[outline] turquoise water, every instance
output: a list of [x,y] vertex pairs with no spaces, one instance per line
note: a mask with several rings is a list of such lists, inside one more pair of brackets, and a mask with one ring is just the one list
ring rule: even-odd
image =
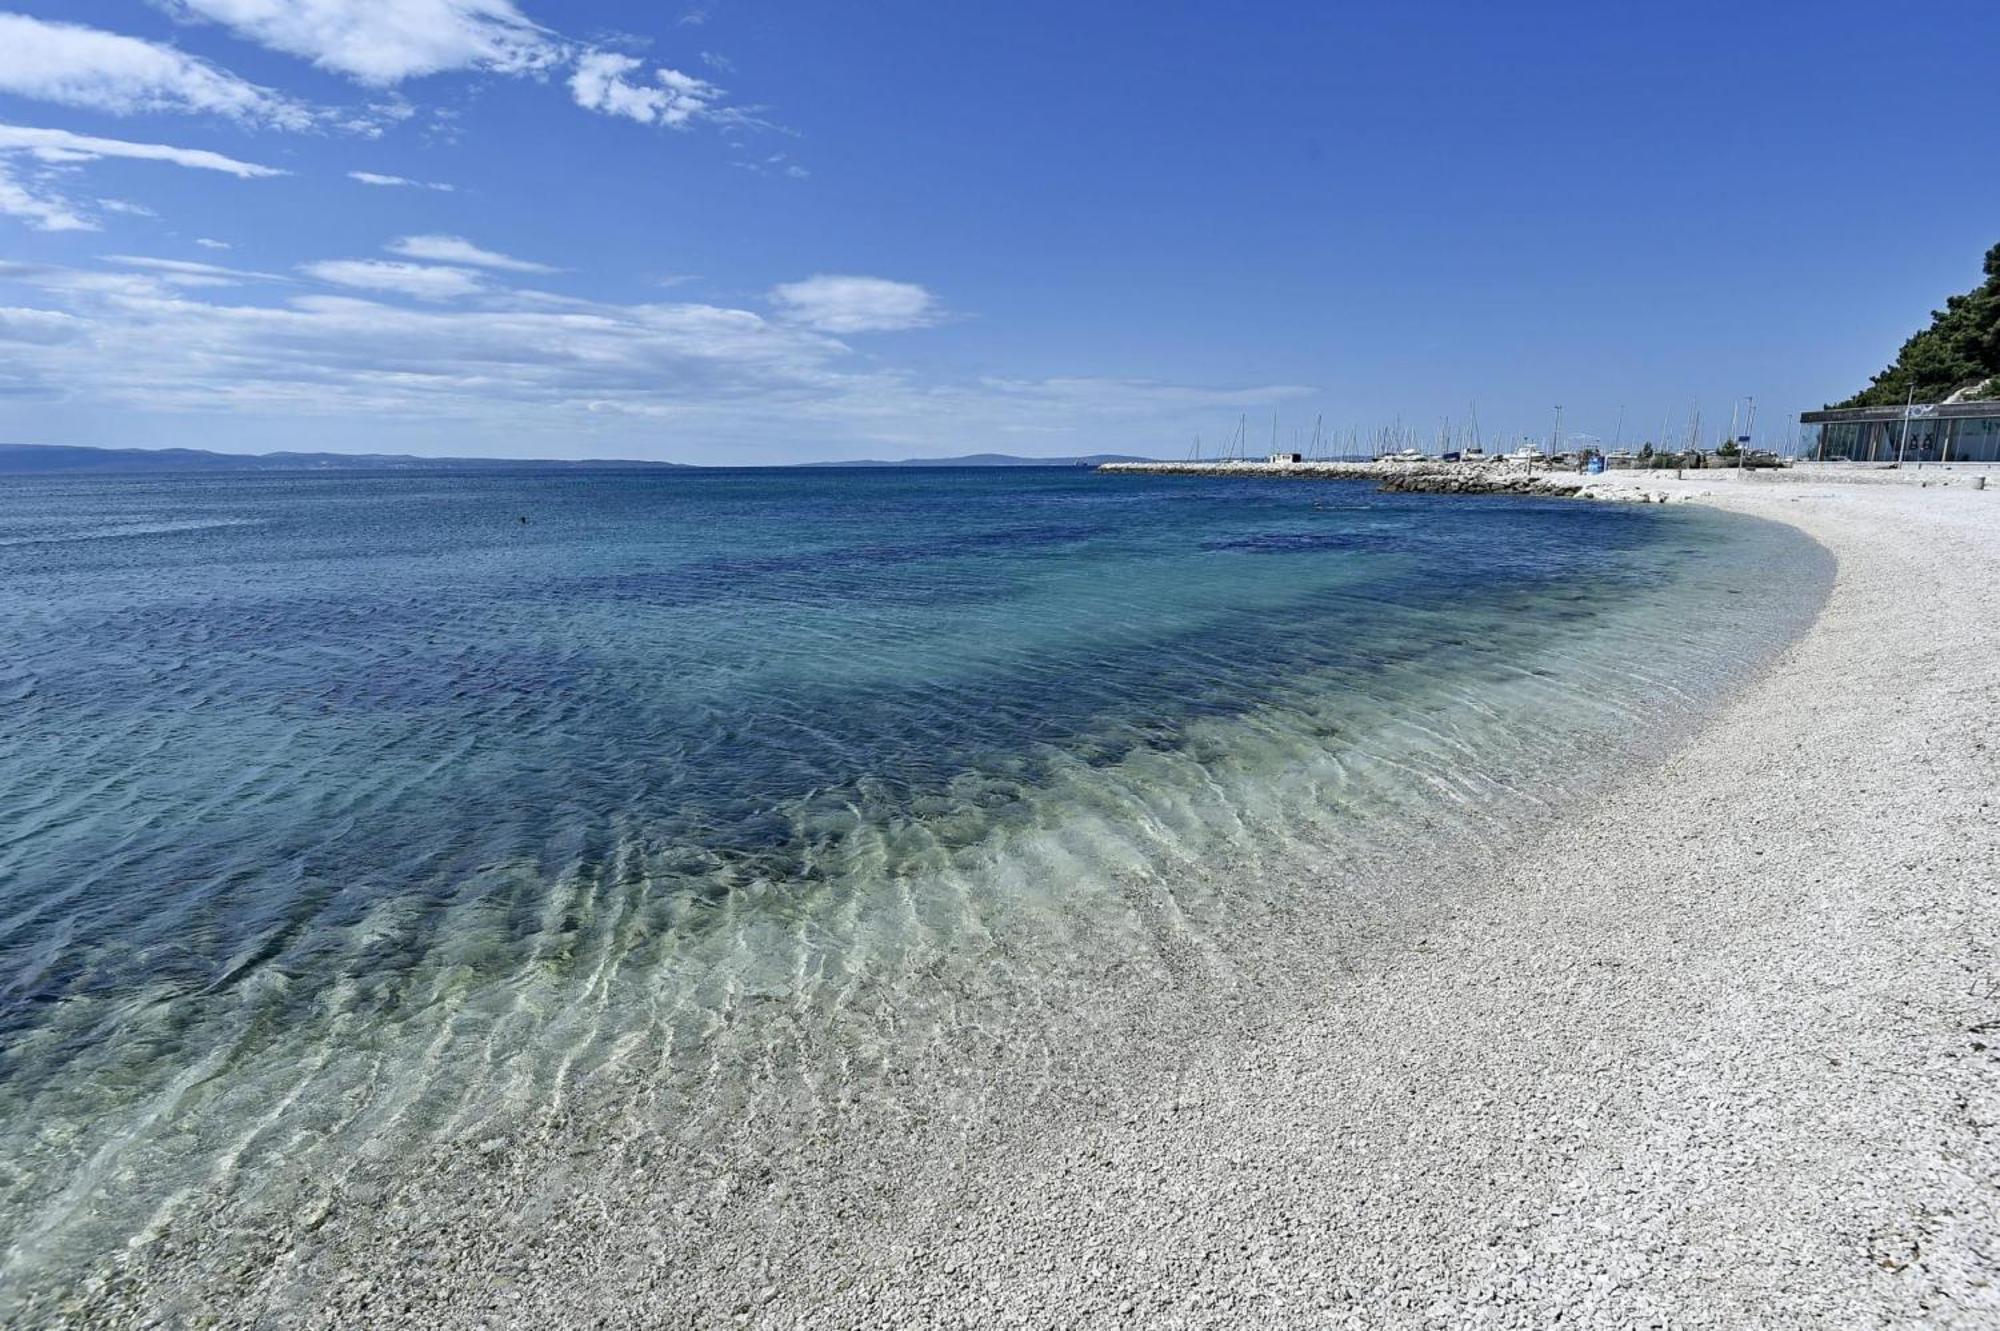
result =
[[853,1081],[1009,1022],[1032,1029],[1040,995],[1077,1003],[1077,978],[1160,964],[1156,934],[1130,907],[1133,883],[1160,887],[1217,947],[1264,876],[1379,850],[1417,826],[1467,835],[1567,801],[1644,714],[1693,709],[1794,629],[1825,572],[1802,537],[1693,509],[1378,495],[1356,484],[1097,476],[1076,470],[596,471],[516,470],[0,481],[0,1282],[18,1289],[75,1278],[208,1196],[289,1196],[298,1179],[576,1107],[607,1086],[671,1114],[788,1060],[835,1059]]

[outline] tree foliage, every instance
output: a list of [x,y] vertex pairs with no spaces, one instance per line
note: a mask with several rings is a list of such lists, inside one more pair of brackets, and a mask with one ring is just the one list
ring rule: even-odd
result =
[[1913,387],[1916,401],[1938,401],[1966,388],[1988,384],[1977,396],[2000,396],[2000,283],[2000,243],[1984,256],[1985,282],[1967,293],[1950,297],[1944,310],[1934,311],[1931,325],[1906,340],[1895,362],[1873,377],[1870,387],[1837,405],[1841,407],[1902,406]]

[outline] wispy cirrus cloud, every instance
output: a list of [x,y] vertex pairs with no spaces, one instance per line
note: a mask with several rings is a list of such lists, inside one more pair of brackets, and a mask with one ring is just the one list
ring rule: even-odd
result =
[[0,152],[25,152],[45,162],[68,163],[93,160],[106,157],[158,161],[190,168],[220,172],[243,178],[273,177],[288,174],[282,170],[240,160],[207,150],[129,141],[78,134],[67,130],[0,125]]
[[[520,259],[476,245],[463,237],[433,234],[404,236],[392,240],[383,247],[402,260],[357,259],[323,260],[302,265],[299,270],[321,281],[358,289],[390,293],[429,302],[446,301],[492,292],[485,279],[492,273],[548,274],[560,271],[551,265]],[[570,303],[564,298],[527,293],[509,293],[534,303]]]
[[568,44],[521,13],[511,0],[161,0],[170,13],[188,20],[213,22],[269,48],[306,59],[319,67],[372,86],[386,87],[413,78],[455,70],[479,70],[511,74],[538,72],[564,60]]
[[[0,215],[15,217],[35,229],[47,231],[92,231],[100,227],[88,208],[68,198],[46,169],[24,175],[18,166],[23,159],[42,164],[43,168],[71,166],[108,157],[158,161],[190,168],[220,172],[243,178],[277,176],[284,172],[208,151],[82,135],[64,130],[0,125]],[[121,200],[103,200],[99,205],[108,211],[152,216],[151,210]]]
[[213,114],[246,123],[301,130],[314,124],[314,112],[297,100],[251,83],[172,47],[73,23],[48,21],[24,15],[0,13],[0,91],[38,100],[118,115],[152,112]]
[[443,192],[453,192],[455,187],[449,183],[421,181],[397,175],[355,170],[347,173],[348,178],[363,184],[376,187],[399,187],[420,188]]
[[759,159],[738,159],[731,163],[738,168],[762,176],[779,175],[793,179],[805,179],[811,175],[810,170],[790,160],[788,154],[780,152],[766,155]]
[[359,289],[387,292],[427,301],[445,301],[480,293],[486,289],[478,274],[457,267],[368,259],[318,261],[301,265],[301,271],[324,282]]
[[[753,115],[726,106],[723,88],[665,64],[650,69],[636,57],[569,39],[530,19],[510,0],[155,0],[183,22],[215,24],[268,48],[298,57],[370,88],[382,89],[449,71],[536,77],[568,70],[566,85],[576,105],[603,114],[676,129],[707,119],[740,127],[763,125]],[[296,130],[318,127],[379,137],[385,124],[408,118],[414,109],[398,95],[370,104],[365,112],[317,108],[248,81],[169,45],[73,23],[0,13],[0,91],[117,114],[166,111],[211,113],[246,123]],[[701,53],[711,68],[730,68],[725,58]]]
[[156,274],[162,281],[181,286],[233,285],[251,281],[268,281],[283,282],[289,280],[278,274],[239,269],[197,261],[131,255],[114,254],[103,256],[107,262]]
[[85,231],[98,229],[97,223],[73,203],[58,192],[38,182],[26,182],[19,177],[4,155],[0,155],[0,215],[15,217],[38,231]]
[[561,271],[550,265],[520,259],[480,247],[461,237],[446,235],[411,235],[392,240],[384,247],[390,252],[408,258],[439,263],[464,265],[525,274],[546,274]]

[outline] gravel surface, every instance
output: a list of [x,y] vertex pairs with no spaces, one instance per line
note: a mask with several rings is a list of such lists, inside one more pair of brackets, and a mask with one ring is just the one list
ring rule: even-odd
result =
[[[593,1182],[577,1188],[550,1145],[492,1142],[379,1207],[362,1183],[297,1215],[276,1253],[223,1271],[167,1250],[146,1274],[75,1304],[74,1321],[356,1326],[988,1326],[2000,1327],[2000,911],[1992,722],[2000,694],[2000,493],[1646,478],[1646,481],[1646,487],[1796,522],[1838,556],[1835,591],[1812,629],[1678,749],[1588,810],[1471,872],[1462,858],[1403,867],[1437,877],[1413,914],[1346,925],[1278,918],[1268,956],[1184,963],[1211,1002],[1197,1021],[1126,1033],[1120,1052],[974,1076],[946,1067],[912,1069],[923,1094],[786,1121],[783,1106],[749,1107],[770,1157],[701,1159],[696,1142],[567,1143]],[[177,1289],[162,1271],[200,1270]]]
[[2000,787],[1992,725],[2000,697],[2000,495],[1760,486],[1755,480],[1646,484],[1797,522],[1839,557],[1837,587],[1815,628],[1686,748],[1456,901],[1410,949],[1359,975],[1299,994],[1239,1041],[1181,1066],[1173,1091],[974,1164],[929,1215],[894,1214],[833,1250],[871,1272],[862,1289],[821,1307],[788,1280],[767,1317],[772,1324],[1103,1323],[1123,1318],[1155,1325],[1831,1327],[2000,1326],[2000,858],[1992,805]]

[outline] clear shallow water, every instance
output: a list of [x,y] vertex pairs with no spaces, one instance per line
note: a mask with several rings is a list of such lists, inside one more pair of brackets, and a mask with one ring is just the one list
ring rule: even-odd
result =
[[760,1081],[793,1074],[829,1095],[937,1045],[1006,1038],[1134,969],[1172,968],[1145,893],[1171,901],[1183,942],[1220,939],[1265,878],[1311,864],[1337,884],[1340,866],[1411,834],[1468,836],[1573,796],[1641,712],[1692,706],[1793,630],[1823,569],[1802,537],[1698,510],[1375,495],[1361,485],[1099,477],[1078,471],[685,472],[510,472],[0,481],[0,1284],[61,1279],[210,1195],[290,1197],[303,1177],[557,1115],[612,1082],[661,1117],[724,1113]]

